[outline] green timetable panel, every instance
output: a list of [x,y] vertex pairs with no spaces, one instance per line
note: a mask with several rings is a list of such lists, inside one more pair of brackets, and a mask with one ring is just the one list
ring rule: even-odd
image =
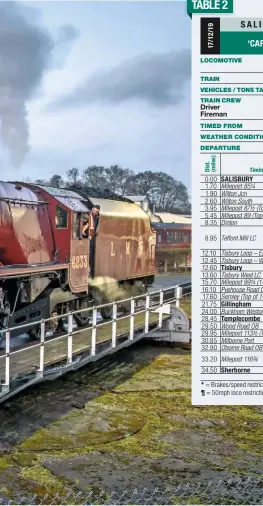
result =
[[201,27],[200,34],[201,54],[204,55],[214,54],[229,55],[263,55],[263,18],[252,19],[231,18],[207,17],[200,18]]

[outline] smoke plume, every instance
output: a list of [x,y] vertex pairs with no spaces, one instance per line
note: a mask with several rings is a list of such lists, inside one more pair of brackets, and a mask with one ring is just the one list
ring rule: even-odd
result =
[[[99,276],[92,279],[91,277],[89,280],[89,285],[91,289],[95,304],[97,305],[124,300],[139,295],[141,292],[139,287],[135,284],[125,288],[125,287],[119,285],[118,281],[114,279],[107,276]],[[126,309],[127,303],[122,303],[122,309]]]
[[57,39],[53,38],[46,29],[36,23],[35,9],[25,7],[13,2],[0,2],[0,134],[3,145],[8,149],[11,163],[15,166],[19,166],[30,148],[29,143],[29,129],[26,106],[28,101],[33,98],[38,90],[45,72],[52,62],[52,53],[57,45],[72,42],[78,34],[73,27],[62,27]]

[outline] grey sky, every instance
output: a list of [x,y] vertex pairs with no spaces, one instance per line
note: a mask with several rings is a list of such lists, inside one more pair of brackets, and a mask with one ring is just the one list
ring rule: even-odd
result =
[[123,61],[117,66],[96,73],[88,78],[79,86],[71,92],[54,103],[54,107],[83,106],[96,102],[105,102],[113,105],[122,103],[132,99],[136,101],[141,100],[154,106],[177,105],[184,97],[184,86],[190,77],[190,50],[183,50],[179,51],[172,51],[168,53],[155,53],[142,55]]
[[20,169],[21,175],[36,178],[48,177],[54,173],[64,174],[72,165],[82,169],[91,164],[104,165],[119,164],[137,171],[146,170],[164,171],[190,185],[190,20],[187,16],[185,2],[163,2],[20,2],[19,8],[10,2],[0,3],[0,70],[8,61],[8,73],[0,72],[1,164],[6,170],[3,179],[15,177],[17,171],[13,165],[24,159]]

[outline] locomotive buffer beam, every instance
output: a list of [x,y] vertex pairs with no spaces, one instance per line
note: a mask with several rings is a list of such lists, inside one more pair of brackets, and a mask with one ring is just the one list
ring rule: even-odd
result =
[[[171,304],[164,304],[162,308],[155,309],[155,312],[160,314],[159,323],[159,328],[155,329],[151,331],[147,334],[146,339],[165,342],[170,342],[174,344],[191,344],[191,335],[190,322],[188,317],[184,310],[177,306],[175,302]],[[170,319],[162,319],[162,315],[170,315]]]

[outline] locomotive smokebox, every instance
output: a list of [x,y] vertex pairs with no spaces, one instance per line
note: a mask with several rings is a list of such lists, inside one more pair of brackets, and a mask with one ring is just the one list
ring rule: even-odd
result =
[[0,182],[0,263],[3,265],[26,265],[35,262],[41,261],[40,251],[42,234],[39,225],[39,203],[37,195],[32,191],[25,187],[15,183],[10,183]]

